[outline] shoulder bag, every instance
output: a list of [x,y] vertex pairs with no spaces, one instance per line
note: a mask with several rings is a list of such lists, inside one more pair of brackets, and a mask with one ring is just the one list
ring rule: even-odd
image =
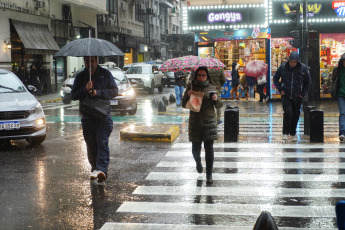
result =
[[86,114],[92,117],[97,118],[104,119],[107,115],[108,112],[110,108],[110,101],[108,100],[103,100],[98,97],[92,97],[88,95],[81,101],[80,111],[82,114]]

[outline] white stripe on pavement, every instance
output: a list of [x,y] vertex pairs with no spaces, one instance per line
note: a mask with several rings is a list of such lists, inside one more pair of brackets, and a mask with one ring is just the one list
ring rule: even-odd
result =
[[[304,182],[308,181],[313,182],[328,182],[332,183],[337,182],[345,182],[345,175],[339,175],[317,174],[268,174],[270,173],[264,174],[238,174],[226,173],[228,174],[213,173],[212,176],[214,181],[220,180],[231,181],[293,181]],[[205,174],[192,173],[184,172],[152,172],[147,176],[146,180],[159,180],[157,181],[166,180],[205,180]]]
[[250,204],[224,204],[218,203],[214,204],[192,203],[179,203],[157,202],[124,202],[116,212],[137,213],[165,213],[188,214],[215,215],[223,215],[246,216],[256,216],[263,211],[269,211],[273,217],[279,217],[329,217],[333,218],[336,217],[335,212],[335,206],[290,206],[276,205],[262,204],[258,205]]
[[[284,158],[339,158],[345,158],[345,152],[297,152],[299,153],[293,152],[286,152],[276,151],[272,149],[272,153],[267,151],[258,153],[259,152],[214,152],[214,157],[217,158],[239,158],[237,157],[244,158],[279,158],[277,157]],[[189,151],[170,151],[164,156],[167,157],[180,157],[184,158],[189,157],[193,157],[192,154],[191,150]],[[201,152],[204,153],[204,151]]]
[[[276,162],[278,161],[270,162],[219,162],[215,161],[212,168],[241,168],[252,169],[250,168],[257,169],[345,169],[345,163],[337,163],[339,162],[331,163],[307,162]],[[189,161],[190,162],[174,161],[160,161],[156,167],[173,167],[177,168],[184,167],[191,167],[195,166],[195,162]]]
[[[244,148],[265,149],[285,149],[289,148],[304,149],[314,148],[331,149],[338,149],[345,146],[344,144],[340,144],[316,143],[302,143],[304,144],[299,143],[287,144],[289,143],[284,144],[280,143],[237,143],[239,142],[233,143],[220,143],[216,142],[213,147],[216,148]],[[191,150],[192,145],[193,144],[189,143],[183,142],[185,143],[175,143],[172,147],[172,149],[185,148],[190,148]]]
[[331,197],[333,198],[344,197],[345,189],[311,189],[289,188],[265,187],[251,187],[247,186],[237,187],[201,187],[195,186],[185,185],[183,186],[141,186],[137,187],[133,193],[139,195],[158,195],[193,196],[201,195],[204,196],[223,196],[264,197],[324,197],[328,198]]

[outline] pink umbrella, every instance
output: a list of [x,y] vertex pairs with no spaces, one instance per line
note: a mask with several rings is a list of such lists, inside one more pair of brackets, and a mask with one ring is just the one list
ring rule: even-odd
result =
[[181,57],[169,59],[165,61],[159,69],[160,70],[164,72],[168,72],[189,71],[194,71],[201,66],[204,66],[210,69],[221,69],[225,67],[225,65],[217,59],[215,58],[208,58],[196,56],[183,56],[185,57]]
[[244,68],[244,72],[247,76],[251,77],[255,77],[256,78],[266,73],[268,69],[268,65],[265,62],[257,60],[255,60],[247,63]]

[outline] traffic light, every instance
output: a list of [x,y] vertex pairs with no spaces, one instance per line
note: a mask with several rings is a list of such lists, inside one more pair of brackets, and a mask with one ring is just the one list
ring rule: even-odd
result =
[[290,31],[289,34],[293,39],[288,42],[292,45],[292,46],[296,48],[300,48],[301,46],[301,34],[299,30],[292,30],[294,31]]
[[290,12],[289,15],[291,21],[290,24],[293,29],[295,29],[300,26],[300,20],[301,14],[300,9],[300,5],[299,3],[296,3],[289,5]]

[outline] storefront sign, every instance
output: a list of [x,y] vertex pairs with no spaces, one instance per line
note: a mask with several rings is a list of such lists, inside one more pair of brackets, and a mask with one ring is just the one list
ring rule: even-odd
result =
[[207,17],[208,22],[211,23],[222,21],[226,22],[227,23],[234,23],[238,21],[242,21],[242,14],[238,12],[222,12],[220,13],[210,12]]
[[187,22],[189,30],[199,30],[205,29],[204,27],[214,26],[225,27],[229,26],[229,24],[236,26],[247,26],[247,28],[256,27],[263,27],[262,25],[267,25],[267,9],[264,4],[251,4],[249,5],[233,5],[211,6],[189,7],[187,9],[187,16],[188,14]]
[[209,42],[220,41],[235,40],[252,39],[263,38],[267,38],[268,34],[268,29],[266,28],[256,28],[252,29],[241,29],[229,31],[219,31],[205,32],[195,33],[195,42],[201,43],[202,42]]
[[[307,10],[308,10],[307,15],[308,19],[313,19],[313,22],[323,22],[329,19],[334,19],[340,17],[345,17],[345,1],[326,1],[319,0],[308,3]],[[274,0],[270,0],[268,5],[272,6],[269,13],[273,16],[268,23],[281,23],[286,20],[289,20],[290,9],[289,6],[296,3],[300,4],[300,8],[301,16],[302,18],[303,10],[303,3],[299,1],[288,1]]]

